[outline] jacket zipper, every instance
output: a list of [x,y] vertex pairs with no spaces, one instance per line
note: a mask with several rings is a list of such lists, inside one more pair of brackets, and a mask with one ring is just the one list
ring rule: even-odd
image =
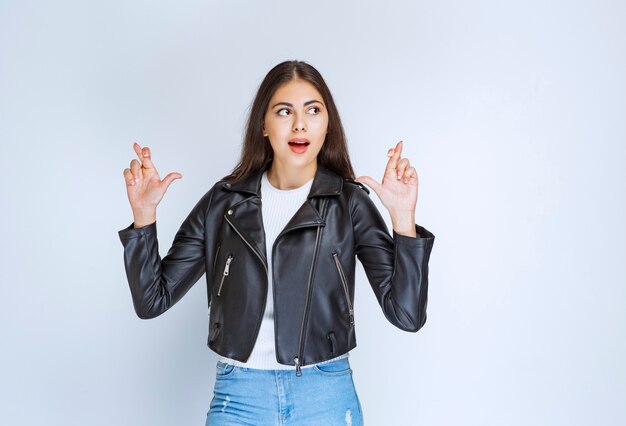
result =
[[346,301],[348,306],[350,326],[354,328],[354,313],[352,305],[350,299],[349,294],[348,287],[337,253],[333,251],[333,256],[340,276],[342,285],[344,292]]
[[232,255],[229,255],[227,260],[226,263],[225,268],[223,272],[220,284],[218,289],[217,296],[220,296],[222,287],[225,280],[225,277],[229,275],[230,264],[231,264],[233,257]]
[[[312,276],[315,268],[315,266],[321,231],[322,227],[320,225],[317,230],[314,250],[313,254],[312,263],[307,285],[307,296],[305,302],[304,313],[301,326],[299,341],[299,350],[298,355],[294,357],[294,361],[296,368],[296,376],[302,376],[301,369],[301,363],[304,347],[304,338],[303,340],[305,326],[308,315],[309,302],[311,295]],[[323,217],[327,202],[325,198],[321,208],[321,216]]]
[[228,218],[227,216],[223,216],[226,220],[242,239],[249,247],[255,254],[258,257],[262,264],[267,276],[268,272],[267,268],[265,264],[265,263],[260,255],[254,248],[244,237],[232,223]]
[[[268,284],[267,280],[269,279],[268,274],[268,269],[263,260],[261,256],[239,231],[228,218],[225,214],[224,217],[225,219],[240,237],[248,246],[252,251],[259,259],[265,271],[266,285],[266,296],[263,301],[262,312],[265,312],[265,308],[267,303],[267,294]],[[258,335],[259,329],[263,318],[262,315],[260,319],[257,323],[255,335]]]

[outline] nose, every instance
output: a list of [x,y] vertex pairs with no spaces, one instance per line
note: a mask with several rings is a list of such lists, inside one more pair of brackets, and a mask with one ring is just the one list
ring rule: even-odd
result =
[[294,114],[294,126],[293,131],[296,132],[300,130],[304,131],[305,129],[305,127],[304,122],[301,116],[297,114]]

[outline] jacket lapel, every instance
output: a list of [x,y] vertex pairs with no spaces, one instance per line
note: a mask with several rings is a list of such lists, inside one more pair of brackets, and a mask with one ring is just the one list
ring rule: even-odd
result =
[[[224,190],[250,195],[247,198],[229,207],[231,214],[226,216],[244,239],[260,254],[267,266],[265,235],[262,218],[261,193],[261,178],[265,169],[237,183],[223,185]],[[277,239],[289,231],[305,227],[324,226],[325,222],[316,207],[319,203],[315,198],[330,196],[338,196],[342,192],[343,178],[322,166],[318,165],[307,199],[297,211],[277,237]]]
[[325,226],[325,221],[320,215],[319,210],[315,207],[319,204],[317,198],[328,196],[338,196],[341,192],[343,183],[343,179],[322,166],[318,165],[318,167],[307,199],[297,211],[277,237],[277,239],[286,233],[292,230],[305,227]]

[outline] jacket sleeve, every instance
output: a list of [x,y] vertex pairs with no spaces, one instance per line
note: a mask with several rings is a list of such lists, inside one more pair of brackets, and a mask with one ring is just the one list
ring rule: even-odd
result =
[[356,255],[363,266],[368,279],[386,318],[393,324],[404,331],[417,332],[426,322],[427,295],[428,289],[428,263],[435,236],[430,231],[416,224],[417,238],[397,234],[393,230],[393,237],[389,234],[387,226],[375,205],[366,191],[356,187],[350,199],[350,209],[353,223]]
[[124,247],[124,264],[136,314],[142,319],[149,319],[159,316],[179,301],[200,278],[205,272],[205,216],[210,206],[213,190],[212,188],[198,201],[180,227],[166,256],[162,260],[159,254],[156,222],[139,228],[133,228],[133,224],[117,233]]

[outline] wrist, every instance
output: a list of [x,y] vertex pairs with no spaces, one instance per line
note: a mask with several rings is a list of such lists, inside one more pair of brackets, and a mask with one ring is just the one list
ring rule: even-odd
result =
[[137,228],[156,222],[156,209],[149,209],[147,210],[133,210],[134,223],[134,227]]
[[413,210],[409,212],[399,213],[392,215],[392,226],[394,231],[399,235],[403,235],[411,237],[416,237],[417,235],[415,227],[415,215]]

